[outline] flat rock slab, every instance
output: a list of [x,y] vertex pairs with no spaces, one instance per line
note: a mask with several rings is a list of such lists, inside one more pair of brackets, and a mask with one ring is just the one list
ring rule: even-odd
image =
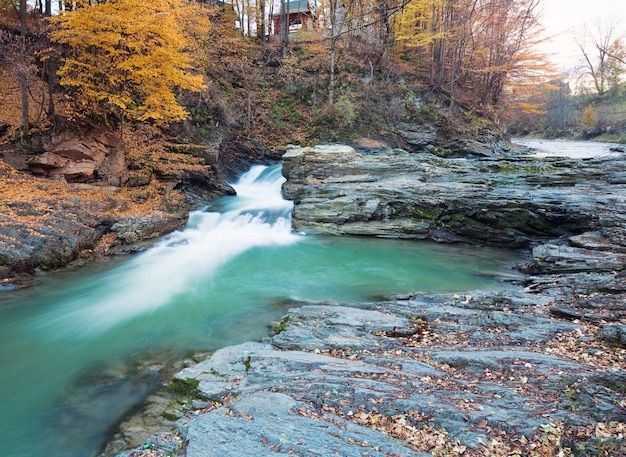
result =
[[269,392],[260,392],[242,396],[227,406],[202,415],[182,427],[182,432],[189,443],[184,454],[188,457],[239,457],[243,455],[266,456],[280,456],[293,455],[307,457],[319,456],[360,457],[365,455],[373,457],[387,457],[391,455],[401,457],[428,456],[429,454],[414,451],[399,441],[389,440],[389,436],[367,427],[356,425],[349,421],[335,417],[323,420],[306,416],[309,407],[284,394]]
[[[568,424],[563,437],[591,449],[598,444],[598,436],[580,434],[600,423],[625,421],[626,393],[620,387],[626,378],[622,352],[597,349],[581,323],[551,319],[545,297],[511,291],[467,297],[462,304],[446,295],[419,295],[375,303],[340,305],[312,305],[291,309],[282,324],[280,333],[260,343],[246,343],[221,349],[205,360],[174,375],[177,382],[194,387],[195,399],[179,421],[180,434],[187,445],[186,456],[239,456],[244,448],[249,455],[276,455],[405,456],[436,452],[452,452],[454,448],[480,450],[505,436],[514,441],[530,443],[556,423]],[[618,454],[624,449],[623,437],[611,444]],[[436,447],[440,434],[445,433],[447,444]]]
[[219,399],[228,394],[237,394],[271,387],[278,384],[305,380],[312,381],[330,378],[339,379],[343,376],[348,377],[352,374],[362,374],[377,375],[387,372],[385,368],[355,360],[337,358],[326,355],[300,351],[280,351],[267,344],[249,342],[217,350],[213,356],[198,364],[187,368],[175,375],[173,379],[184,380],[193,380],[198,382],[198,392],[203,396],[210,399]]
[[290,310],[288,320],[290,324],[281,332],[273,338],[272,343],[283,349],[296,348],[302,350],[346,349],[344,348],[361,349],[380,343],[380,339],[375,333],[385,333],[398,336],[404,335],[408,336],[414,333],[415,322],[407,318],[390,313],[385,313],[374,310],[366,310],[345,306],[305,306],[301,308]]
[[534,264],[534,272],[549,273],[555,274],[564,273],[572,273],[589,271],[600,272],[622,271],[626,266],[626,254],[622,253],[603,250],[595,250],[570,246],[551,244],[544,244],[533,248],[532,252]]
[[506,366],[523,365],[529,367],[533,367],[542,373],[548,375],[565,370],[577,370],[581,368],[579,364],[568,362],[554,356],[538,353],[536,352],[507,350],[466,350],[464,351],[440,351],[431,353],[430,357],[433,361],[446,364],[454,368],[462,368],[468,371],[482,371],[487,368],[496,369]]

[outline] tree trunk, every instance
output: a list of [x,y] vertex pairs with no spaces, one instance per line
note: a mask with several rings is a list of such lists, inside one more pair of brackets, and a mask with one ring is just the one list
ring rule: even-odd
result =
[[284,59],[287,55],[287,53],[289,38],[289,27],[290,23],[289,18],[289,0],[281,0],[281,37],[281,46],[282,56]]
[[29,127],[28,87],[28,67],[26,61],[26,14],[27,4],[26,0],[20,0],[20,43],[19,62],[18,77],[19,81],[21,98],[22,132],[23,135],[28,131]]
[[329,87],[328,98],[330,106],[332,106],[334,102],[335,67],[336,41],[341,32],[341,28],[343,24],[343,18],[338,18],[338,13],[337,0],[330,0],[330,19],[331,25],[330,50],[330,64]]
[[329,93],[329,104],[332,106],[334,102],[334,90],[335,76],[334,78],[335,72],[335,38],[331,38],[330,62],[330,70]]
[[257,38],[261,40],[262,48],[265,49],[265,36],[266,32],[265,9],[265,0],[259,0],[258,5],[256,18],[257,32]]
[[245,12],[247,27],[247,36],[249,37],[253,36],[251,34],[251,11],[250,0],[247,0],[245,4]]
[[53,97],[56,82],[55,77],[55,73],[56,71],[53,64],[51,62],[49,58],[44,65],[45,70],[47,78],[46,79],[48,91],[48,107],[47,114],[49,118],[53,120],[53,124],[56,125],[56,113],[54,101],[54,95]]
[[247,137],[250,138],[252,123],[252,109],[251,94],[251,90],[248,91],[247,106],[247,119],[246,123]]

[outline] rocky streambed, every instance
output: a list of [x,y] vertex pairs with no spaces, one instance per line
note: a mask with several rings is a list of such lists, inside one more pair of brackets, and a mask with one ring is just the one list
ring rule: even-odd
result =
[[[168,389],[152,397],[145,412],[125,422],[103,455],[146,456],[339,455],[343,456],[494,455],[626,455],[626,312],[625,157],[587,159],[539,159],[522,155],[446,160],[431,154],[389,149],[327,146],[289,149],[283,159],[286,197],[294,200],[293,228],[309,233],[386,236],[514,247],[529,252],[529,261],[518,266],[525,274],[496,293],[473,291],[457,295],[409,294],[363,303],[296,303],[266,339],[221,349],[198,363],[192,363],[174,375]],[[146,417],[151,410],[162,422],[137,432],[137,417]]]
[[[203,148],[196,145],[161,145],[153,135],[141,141],[135,137],[136,145],[125,145],[119,138],[109,134],[95,134],[84,138],[69,137],[25,151],[20,145],[2,145],[0,151],[0,288],[29,285],[38,272],[89,264],[100,257],[141,251],[154,244],[158,238],[184,226],[190,210],[200,207],[209,199],[235,193],[225,181],[227,174],[232,172],[231,153],[227,150],[222,154],[225,164],[208,165],[213,154],[209,145]],[[244,168],[246,156],[240,159]]]

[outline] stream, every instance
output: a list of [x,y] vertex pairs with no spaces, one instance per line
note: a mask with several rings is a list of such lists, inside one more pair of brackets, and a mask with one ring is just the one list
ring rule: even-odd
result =
[[255,166],[233,184],[238,196],[218,199],[204,210],[191,213],[187,227],[164,238],[156,246],[140,254],[111,260],[79,270],[41,274],[31,288],[0,291],[0,457],[88,457],[97,455],[115,424],[161,382],[158,366],[180,360],[192,354],[243,342],[258,340],[268,334],[267,324],[280,318],[295,301],[349,301],[370,300],[390,294],[420,291],[452,293],[479,289],[500,289],[507,286],[502,277],[515,275],[510,266],[521,258],[518,253],[495,249],[431,244],[387,239],[307,236],[290,231],[291,202],[282,199],[280,166]]

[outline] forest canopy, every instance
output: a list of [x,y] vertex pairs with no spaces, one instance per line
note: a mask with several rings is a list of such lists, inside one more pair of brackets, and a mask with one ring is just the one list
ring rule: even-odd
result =
[[[536,51],[542,36],[538,0],[321,0],[305,2],[234,0],[230,3],[184,0],[155,0],[149,3],[126,0],[64,2],[58,12],[50,1],[0,0],[0,43],[6,52],[0,58],[19,84],[22,108],[22,131],[56,125],[55,119],[118,128],[128,122],[168,125],[191,117],[194,124],[228,125],[252,135],[263,125],[299,139],[298,129],[349,128],[382,119],[415,119],[412,91],[424,89],[440,95],[440,103],[452,116],[457,108],[506,123],[510,117],[535,119],[548,111],[544,95],[549,88],[561,87],[544,56]],[[288,5],[295,5],[312,18],[305,21],[298,15],[276,36],[277,17],[289,13]],[[612,65],[607,73],[612,88],[619,88],[621,65]],[[624,62],[620,40],[613,41],[609,52],[614,62]],[[409,89],[396,85],[394,95],[389,81],[409,81],[414,85]],[[405,102],[397,105],[398,94]]]

